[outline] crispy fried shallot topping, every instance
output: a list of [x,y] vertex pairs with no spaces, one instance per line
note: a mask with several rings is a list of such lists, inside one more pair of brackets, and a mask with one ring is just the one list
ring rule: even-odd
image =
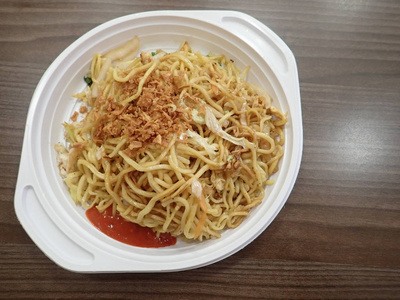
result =
[[105,98],[100,95],[97,99],[93,107],[95,120],[95,127],[93,135],[96,144],[101,145],[106,140],[110,138],[123,136],[127,138],[127,147],[125,151],[128,155],[132,156],[141,151],[145,150],[149,144],[155,144],[167,146],[173,134],[179,135],[187,130],[192,128],[190,124],[191,118],[187,106],[180,106],[179,101],[179,94],[180,88],[173,82],[177,82],[169,71],[158,71],[149,76],[143,87],[140,96],[135,100],[123,106],[120,100],[128,97],[132,94],[137,92],[140,79],[143,73],[135,75],[128,82],[121,83],[123,91],[119,99]]

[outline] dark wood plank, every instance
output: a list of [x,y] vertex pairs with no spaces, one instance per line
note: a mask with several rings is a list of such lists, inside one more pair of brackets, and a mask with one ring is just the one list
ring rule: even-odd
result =
[[0,274],[0,281],[7,284],[2,286],[2,295],[11,298],[25,296],[31,298],[42,297],[46,299],[65,299],[72,298],[87,299],[95,297],[101,299],[116,298],[114,299],[135,298],[139,295],[145,295],[147,299],[180,299],[230,299],[234,298],[245,299],[319,299],[323,298],[338,299],[398,299],[397,295],[400,291],[400,274],[398,269],[361,267],[348,265],[301,262],[255,258],[244,258],[239,255],[235,255],[223,261],[207,267],[183,272],[162,274],[74,274],[57,267],[53,264],[34,246],[17,246],[12,252],[9,247],[0,246],[0,253],[5,259],[0,264],[0,268],[9,270]]
[[[400,0],[345,1],[335,0],[202,1],[94,1],[0,1],[0,193],[0,298],[85,299],[93,298],[138,299],[346,299],[400,299]],[[298,181],[285,207],[268,229],[251,244],[228,259],[200,269],[168,274],[77,274],[62,269],[49,260],[32,242],[20,225],[14,213],[13,201],[26,118],[33,92],[43,73],[62,50],[84,33],[103,22],[126,14],[158,9],[232,9],[248,13],[274,30],[293,49],[298,65],[304,123],[304,154]]]

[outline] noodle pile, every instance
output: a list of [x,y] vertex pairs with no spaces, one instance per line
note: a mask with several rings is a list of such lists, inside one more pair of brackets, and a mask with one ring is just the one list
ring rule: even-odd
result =
[[110,206],[127,220],[161,233],[167,232],[187,240],[219,238],[222,230],[239,226],[252,208],[260,204],[264,196],[265,185],[274,183],[269,178],[278,168],[278,163],[283,154],[285,115],[271,104],[271,99],[264,90],[245,81],[248,68],[242,71],[223,55],[203,54],[193,51],[186,41],[176,52],[168,53],[158,49],[155,53],[143,52],[138,56],[139,41],[137,37],[104,55],[97,54],[93,57],[86,90],[74,96],[82,101],[79,111],[73,114],[69,123],[64,123],[67,146],[56,144],[60,171],[75,203],[87,209],[95,206],[99,211],[103,211]]

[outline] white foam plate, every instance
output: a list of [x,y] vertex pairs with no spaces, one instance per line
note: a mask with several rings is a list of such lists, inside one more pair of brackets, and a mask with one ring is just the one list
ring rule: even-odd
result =
[[[240,250],[262,233],[274,219],[286,201],[294,185],[300,165],[303,145],[302,120],[298,77],[295,59],[291,51],[279,37],[263,24],[248,15],[232,11],[156,11],[129,15],[112,20],[97,27],[82,36],[61,53],[43,75],[33,95],[28,114],[15,196],[15,208],[18,219],[30,237],[47,256],[61,267],[75,272],[157,272],[178,271],[201,267],[221,260]],[[63,140],[62,122],[68,120],[77,102],[70,95],[84,89],[85,84],[82,79],[88,69],[93,55],[97,52],[103,53],[136,35],[140,36],[141,50],[153,51],[160,48],[169,51],[176,51],[183,40],[187,40],[193,48],[205,54],[210,52],[224,54],[240,67],[251,66],[248,80],[265,88],[274,99],[274,105],[288,113],[289,121],[285,128],[286,142],[279,172],[274,175],[275,184],[268,187],[265,199],[238,228],[224,231],[220,239],[189,243],[178,240],[176,245],[164,248],[150,249],[130,246],[112,239],[98,231],[86,218],[82,208],[75,206],[59,175],[53,145]]]

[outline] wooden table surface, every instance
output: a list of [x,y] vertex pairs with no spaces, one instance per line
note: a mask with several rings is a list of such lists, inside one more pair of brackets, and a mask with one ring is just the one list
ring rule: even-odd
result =
[[[84,299],[88,298],[127,299],[324,299],[400,299],[400,0],[350,0],[252,1],[226,0],[204,1],[122,1],[44,1],[0,1],[0,8],[0,298]],[[79,274],[62,269],[45,256],[31,240],[18,222],[14,209],[14,196],[26,119],[31,97],[42,75],[59,53],[80,36],[101,23],[126,14],[159,9],[228,9],[241,11],[258,19],[279,35],[293,51],[298,64],[304,124],[304,154],[297,182],[285,206],[271,225],[254,242],[229,258],[209,266],[184,272],[156,274]]]

